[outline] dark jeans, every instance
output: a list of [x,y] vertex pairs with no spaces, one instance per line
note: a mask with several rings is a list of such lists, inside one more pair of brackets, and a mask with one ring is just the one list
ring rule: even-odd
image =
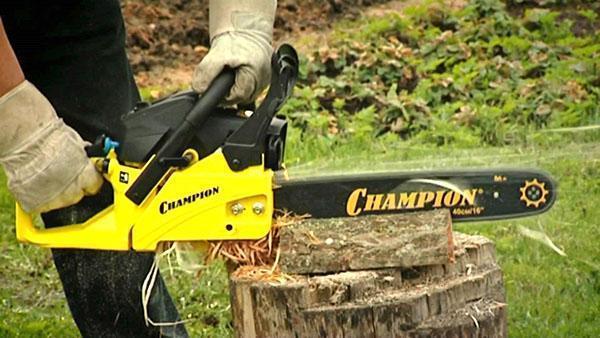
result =
[[[140,98],[125,53],[125,31],[118,0],[68,0],[40,1],[22,0],[0,5],[0,14],[9,38],[26,76],[51,102],[59,115],[85,139],[91,141],[102,132],[119,140],[122,135],[120,116],[129,111]],[[53,249],[52,253],[72,315],[83,337],[156,337],[160,336],[187,337],[184,326],[158,327],[147,327],[144,322],[141,295],[141,287],[155,256],[149,253],[121,252],[72,249]],[[112,203],[112,190],[106,183],[101,193],[96,196],[85,199],[76,206],[55,211],[42,215],[46,227],[54,227],[83,221]],[[150,299],[149,316],[155,322],[174,322],[180,318],[162,279],[158,278]]]

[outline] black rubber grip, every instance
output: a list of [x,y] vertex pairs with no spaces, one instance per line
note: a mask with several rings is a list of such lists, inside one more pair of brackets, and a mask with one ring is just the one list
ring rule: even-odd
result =
[[226,67],[212,83],[205,93],[201,96],[182,122],[172,134],[168,138],[156,154],[147,165],[140,175],[128,190],[125,195],[137,205],[141,204],[151,191],[160,181],[171,167],[160,163],[160,158],[176,157],[181,156],[185,150],[194,134],[195,130],[201,126],[211,114],[214,109],[224,98],[229,92],[234,83],[235,77],[235,70]]

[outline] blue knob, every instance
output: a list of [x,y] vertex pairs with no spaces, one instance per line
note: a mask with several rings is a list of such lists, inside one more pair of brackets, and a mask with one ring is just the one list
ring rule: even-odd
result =
[[110,137],[106,137],[104,141],[104,145],[103,150],[105,154],[107,154],[109,153],[111,149],[115,149],[119,147],[120,145],[120,143],[111,139]]

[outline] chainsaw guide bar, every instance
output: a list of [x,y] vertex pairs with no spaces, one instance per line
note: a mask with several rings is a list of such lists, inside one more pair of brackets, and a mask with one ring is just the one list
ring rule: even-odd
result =
[[294,213],[300,215],[307,214],[315,218],[344,217],[377,214],[401,213],[446,208],[450,209],[454,221],[474,221],[520,217],[538,214],[548,210],[556,199],[556,186],[549,174],[536,170],[506,169],[493,170],[473,170],[390,173],[347,175],[285,179],[283,175],[278,175],[274,192],[275,209]]

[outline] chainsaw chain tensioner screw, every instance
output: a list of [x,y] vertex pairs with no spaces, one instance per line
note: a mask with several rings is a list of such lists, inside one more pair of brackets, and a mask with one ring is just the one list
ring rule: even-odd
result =
[[253,204],[253,212],[257,215],[259,215],[263,213],[264,211],[264,205],[262,203],[258,202]]
[[233,205],[232,204],[231,211],[233,215],[238,215],[242,213],[245,209],[243,205],[241,203],[237,203]]

